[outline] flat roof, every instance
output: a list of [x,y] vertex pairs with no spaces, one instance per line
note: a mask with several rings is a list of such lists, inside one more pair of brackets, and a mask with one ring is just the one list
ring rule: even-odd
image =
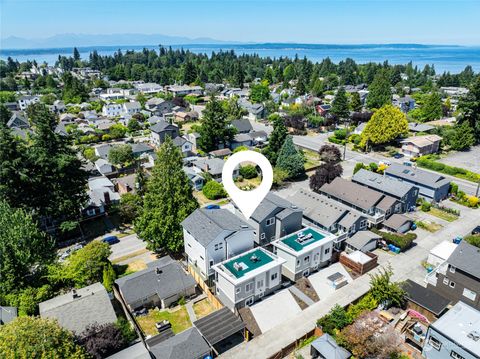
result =
[[446,336],[476,356],[480,356],[480,348],[479,341],[475,341],[471,336],[480,334],[480,312],[472,307],[460,301],[453,307],[431,325],[435,330]]
[[256,249],[238,257],[232,259],[226,262],[224,262],[224,266],[237,278],[243,277],[244,275],[273,261],[274,259],[264,251]]
[[208,342],[212,346],[218,343],[236,333],[243,330],[246,327],[242,320],[235,315],[231,310],[226,307],[222,308],[194,322],[193,324]]
[[298,252],[302,250],[306,247],[316,242],[323,240],[327,236],[317,231],[312,228],[308,227],[308,228],[303,229],[285,237],[282,239],[280,241],[295,251]]

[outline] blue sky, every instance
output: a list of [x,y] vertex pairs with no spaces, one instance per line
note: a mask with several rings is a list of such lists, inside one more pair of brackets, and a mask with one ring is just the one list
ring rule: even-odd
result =
[[267,1],[244,0],[240,1],[227,0],[219,1],[104,0],[0,0],[0,24],[1,37],[16,36],[28,38],[39,38],[66,33],[98,34],[129,33],[161,34],[194,37],[209,37],[220,40],[248,42],[348,43],[420,43],[480,45],[480,27],[477,22],[480,17],[480,0],[453,0],[449,1],[427,0],[387,0],[363,1],[331,0],[289,1],[285,0]]

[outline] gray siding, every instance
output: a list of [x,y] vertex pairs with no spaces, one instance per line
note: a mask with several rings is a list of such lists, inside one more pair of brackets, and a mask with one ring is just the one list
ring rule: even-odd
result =
[[[424,355],[426,359],[451,359],[452,351],[458,354],[462,357],[466,359],[478,359],[478,357],[468,352],[456,343],[445,336],[436,331],[435,328],[430,327],[428,330],[422,354]],[[441,343],[441,347],[438,349],[434,348],[430,343],[430,336],[437,340]]]

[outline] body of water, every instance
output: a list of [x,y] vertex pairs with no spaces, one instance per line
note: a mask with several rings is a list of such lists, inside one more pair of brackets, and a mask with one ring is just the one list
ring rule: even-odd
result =
[[[358,63],[377,62],[387,61],[391,64],[405,64],[410,61],[422,68],[425,64],[434,64],[436,69],[437,73],[448,71],[455,73],[462,71],[467,65],[471,65],[475,72],[480,72],[480,46],[449,46],[396,44],[392,45],[326,45],[292,44],[277,44],[273,44],[192,45],[171,45],[172,48],[184,48],[196,53],[207,53],[232,50],[239,54],[258,54],[259,56],[272,58],[287,57],[293,58],[297,56],[301,58],[305,56],[311,60],[316,62],[328,57],[335,63],[350,57]],[[0,59],[6,60],[9,56],[21,62],[35,59],[38,63],[46,62],[53,65],[60,54],[68,56],[73,52],[73,48],[51,48],[49,49],[0,49]],[[138,51],[144,48],[154,49],[158,46],[99,46],[95,47],[78,47],[82,58],[86,59],[95,48],[100,55],[110,55],[119,49],[123,51],[130,50]]]

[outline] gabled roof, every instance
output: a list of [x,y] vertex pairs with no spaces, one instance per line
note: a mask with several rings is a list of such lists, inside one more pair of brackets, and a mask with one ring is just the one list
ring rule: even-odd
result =
[[274,212],[276,211],[275,215],[276,214],[281,211],[288,208],[292,209],[292,210],[301,212],[302,210],[295,205],[288,201],[276,195],[271,192],[269,192],[262,201],[253,213],[251,218],[257,222],[261,222]]
[[360,250],[366,245],[372,241],[381,239],[381,236],[374,233],[370,231],[358,231],[351,237],[346,239],[345,243],[350,245],[355,248],[355,249]]
[[406,223],[409,222],[413,222],[413,220],[406,216],[401,214],[396,213],[383,222],[383,225],[387,227],[392,229],[397,230]]
[[26,129],[30,127],[28,120],[22,115],[18,112],[14,112],[7,123],[8,128],[15,128]]
[[238,231],[253,230],[248,224],[228,210],[226,209],[211,209],[201,208],[196,210],[183,221],[182,224],[183,228],[189,232],[202,246],[207,247],[210,242],[223,232],[225,231],[230,234]]
[[[197,160],[193,162],[193,165],[201,170],[205,172],[207,172],[213,175],[217,175],[222,173],[223,167],[225,162],[223,159],[219,158],[198,158]],[[206,166],[208,166],[208,170],[207,171]]]
[[109,144],[106,144],[98,146],[95,147],[95,151],[100,158],[107,159],[108,157],[108,155],[113,146]]
[[210,347],[196,328],[190,328],[170,338],[155,345],[149,347],[150,351],[156,359],[195,359],[202,358],[210,353]]
[[321,187],[320,191],[326,194],[348,203],[364,210],[368,210],[376,205],[384,196],[382,193],[347,180],[337,176],[331,183],[326,183]]
[[385,174],[394,176],[410,182],[417,183],[421,185],[433,188],[439,188],[451,182],[448,179],[441,175],[436,173],[415,168],[395,163],[393,163],[385,170]]
[[460,243],[448,259],[448,263],[453,266],[471,275],[480,280],[480,248],[472,245],[465,241],[461,241]]
[[408,126],[410,131],[417,132],[427,132],[432,130],[436,127],[427,124],[419,123],[409,123]]
[[442,137],[441,137],[437,135],[426,135],[424,136],[415,136],[404,139],[401,142],[403,143],[412,144],[417,147],[421,148],[425,147],[430,146],[433,144],[442,140]]
[[347,359],[351,357],[351,353],[346,350],[338,345],[333,337],[326,333],[314,341],[312,342],[311,346],[321,354],[324,358],[333,359]]
[[150,130],[154,132],[159,133],[168,130],[173,130],[178,129],[178,126],[169,123],[164,120],[161,120],[159,121],[150,127]]
[[79,334],[85,330],[87,326],[95,323],[102,324],[114,323],[117,318],[109,297],[107,292],[101,283],[95,283],[95,284],[69,292],[69,293],[52,298],[39,304],[40,315],[44,318],[53,318],[57,320],[62,327]]
[[106,358],[109,359],[151,359],[151,357],[148,351],[142,342],[138,342],[138,343],[131,346],[115,354],[108,357]]
[[249,120],[247,119],[238,119],[231,122],[232,126],[236,128],[239,133],[247,133],[253,130],[253,128]]
[[166,256],[148,264],[148,268],[143,270],[118,279],[115,282],[119,287],[123,297],[128,304],[151,297],[156,294],[161,299],[167,298],[174,295],[179,294],[196,285],[194,278],[189,274],[185,272],[178,262],[174,261],[171,257]]
[[133,154],[140,154],[148,152],[152,152],[155,150],[147,144],[142,142],[137,143],[131,144],[131,146]]
[[390,177],[386,176],[370,171],[364,169],[360,169],[352,178],[352,181],[368,187],[372,187],[381,192],[386,193],[397,198],[401,198],[407,194],[414,186],[411,184],[405,182],[401,182]]

